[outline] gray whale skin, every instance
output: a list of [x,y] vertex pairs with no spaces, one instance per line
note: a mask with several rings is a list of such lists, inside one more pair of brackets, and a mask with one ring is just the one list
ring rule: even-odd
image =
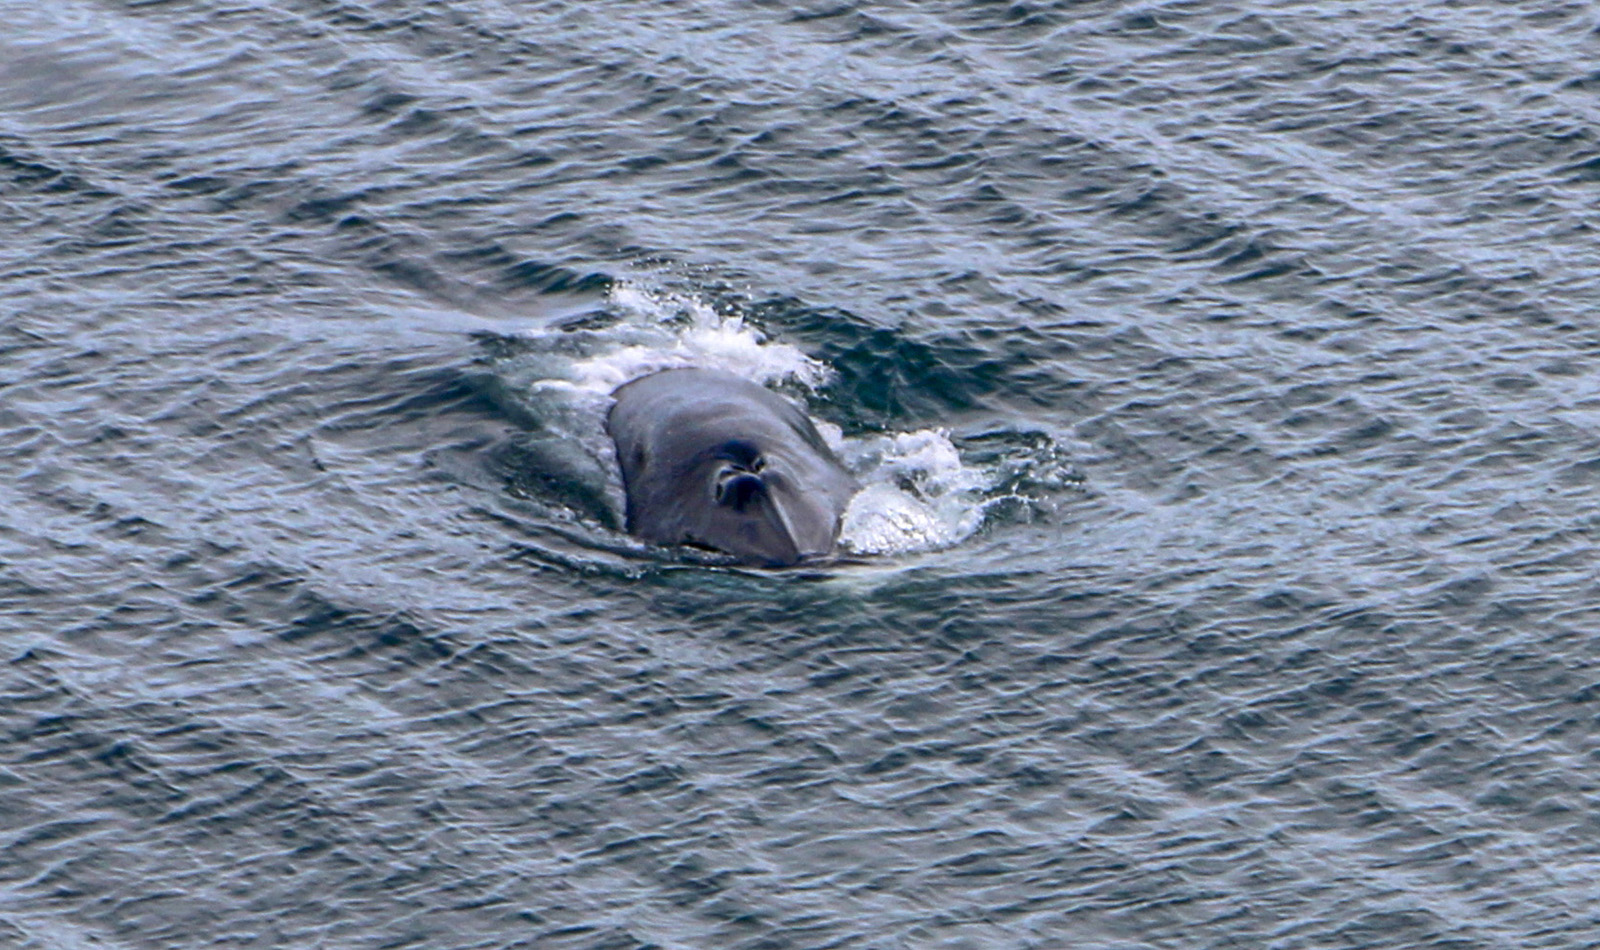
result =
[[615,444],[625,489],[627,531],[645,540],[662,544],[690,544],[717,549],[754,565],[786,566],[834,552],[844,507],[860,486],[830,450],[804,412],[788,400],[751,381],[716,369],[666,369],[619,386],[605,425]]

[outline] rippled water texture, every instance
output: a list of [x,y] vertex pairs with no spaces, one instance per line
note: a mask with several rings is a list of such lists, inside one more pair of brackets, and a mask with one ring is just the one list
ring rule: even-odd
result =
[[[502,2],[0,2],[0,946],[13,948],[1097,948],[1570,948],[1600,942],[1600,503],[1600,32],[1592,4],[1552,2]],[[614,469],[598,433],[606,373],[676,361],[746,369],[805,402],[887,492],[950,532],[818,570],[762,572],[639,544],[620,532]]]

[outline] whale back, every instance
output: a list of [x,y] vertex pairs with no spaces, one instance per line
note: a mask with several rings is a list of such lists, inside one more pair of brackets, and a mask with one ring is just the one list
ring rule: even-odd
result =
[[859,486],[834,455],[804,412],[790,401],[749,380],[716,370],[678,369],[655,373],[618,387],[606,426],[615,444],[626,496],[626,524],[629,532],[654,543],[699,545],[726,552],[752,563],[781,567],[834,551],[842,512]]

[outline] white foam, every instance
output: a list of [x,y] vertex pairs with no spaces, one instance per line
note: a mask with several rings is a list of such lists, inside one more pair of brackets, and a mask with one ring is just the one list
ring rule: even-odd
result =
[[628,381],[665,369],[696,367],[724,370],[764,385],[791,379],[813,390],[829,379],[828,367],[790,345],[771,342],[737,315],[723,315],[699,299],[667,291],[656,291],[622,283],[611,290],[608,302],[625,317],[623,323],[611,329],[613,347],[567,366],[562,379],[545,380],[539,385],[572,389],[606,396]]
[[981,525],[984,504],[975,494],[987,486],[983,476],[964,466],[946,431],[929,429],[845,441],[842,455],[863,481],[863,489],[852,499],[843,516],[840,543],[847,550],[860,554],[895,554],[949,547],[969,537]]

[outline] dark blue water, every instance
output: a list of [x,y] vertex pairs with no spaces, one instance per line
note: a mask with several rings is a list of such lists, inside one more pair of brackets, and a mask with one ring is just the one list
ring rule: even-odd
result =
[[[1582,3],[803,2],[0,2],[0,946],[22,948],[872,948],[1571,948],[1600,946],[1600,17]],[[845,561],[805,571],[756,571],[627,538],[602,418],[615,384],[674,365],[708,365],[757,378],[807,405],[868,489],[847,518]]]

